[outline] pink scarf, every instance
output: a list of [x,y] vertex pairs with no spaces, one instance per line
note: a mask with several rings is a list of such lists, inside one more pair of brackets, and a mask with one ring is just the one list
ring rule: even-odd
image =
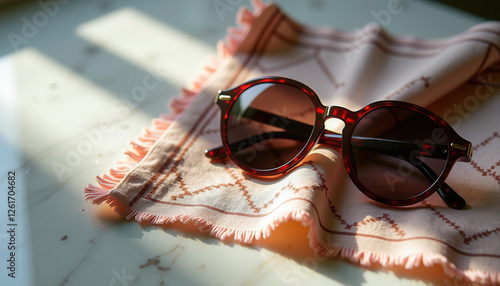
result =
[[[275,229],[300,222],[307,233],[311,248],[326,257],[340,256],[359,264],[411,268],[439,266],[453,279],[488,284],[500,283],[500,172],[500,131],[498,115],[500,108],[500,23],[484,23],[455,36],[442,39],[425,39],[390,35],[378,26],[370,25],[358,31],[342,31],[332,28],[316,28],[297,24],[274,6],[255,1],[255,13],[243,8],[239,16],[240,26],[231,30],[225,41],[219,44],[217,57],[210,61],[192,88],[183,90],[183,95],[171,103],[177,113],[155,120],[108,173],[97,178],[98,185],[89,185],[85,190],[87,200],[97,204],[105,202],[126,218],[161,225],[168,225],[178,221],[191,223],[221,240],[230,239],[245,243],[256,243],[276,234]],[[204,149],[220,146],[219,123],[220,112],[213,102],[218,89],[229,88],[249,79],[264,75],[276,75],[290,77],[305,83],[316,91],[324,104],[339,105],[355,110],[373,101],[384,99],[402,100],[425,106],[443,117],[465,138],[473,142],[474,152],[472,164],[457,163],[446,181],[469,203],[465,210],[450,209],[435,195],[416,205],[401,208],[385,207],[369,200],[348,180],[339,151],[320,147],[313,150],[301,165],[285,176],[275,180],[262,180],[248,176],[230,162],[214,163],[204,157]],[[291,240],[299,232],[287,234]]]

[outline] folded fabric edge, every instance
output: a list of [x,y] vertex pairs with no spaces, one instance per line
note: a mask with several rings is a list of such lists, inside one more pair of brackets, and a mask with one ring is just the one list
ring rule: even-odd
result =
[[321,255],[327,257],[339,257],[367,267],[379,265],[383,267],[402,267],[407,270],[415,269],[422,266],[428,268],[435,266],[441,266],[445,275],[457,282],[473,283],[483,285],[496,285],[500,284],[500,273],[491,271],[476,269],[471,269],[465,270],[459,269],[443,255],[435,253],[417,253],[397,256],[370,251],[362,251],[350,248],[340,247],[334,247],[323,244],[315,234],[314,224],[312,225],[308,235],[312,249]]
[[160,226],[164,226],[178,222],[185,224],[191,223],[201,231],[221,240],[232,239],[243,244],[252,244],[254,241],[264,239],[271,236],[273,231],[282,224],[292,221],[300,222],[303,226],[308,228],[308,237],[310,246],[314,251],[323,257],[329,258],[338,257],[366,267],[379,265],[383,267],[401,267],[408,270],[424,267],[441,266],[444,274],[456,282],[475,283],[483,285],[496,285],[500,283],[500,273],[476,269],[460,270],[443,255],[434,253],[417,253],[397,256],[393,256],[371,251],[362,251],[344,247],[327,245],[321,242],[317,234],[317,227],[314,220],[308,212],[301,210],[294,211],[283,214],[269,223],[265,228],[252,230],[232,229],[215,225],[204,219],[190,215],[162,216],[150,214],[133,210],[126,206],[117,198],[109,194],[104,194],[98,198],[99,203],[105,202],[121,216],[128,220],[135,220],[140,223],[149,223]]
[[239,11],[237,17],[237,26],[229,28],[226,37],[218,42],[217,49],[217,56],[211,56],[203,66],[189,88],[183,87],[179,96],[171,100],[168,105],[174,113],[161,115],[161,117],[153,119],[149,128],[145,127],[141,133],[134,142],[129,142],[128,148],[124,151],[122,159],[115,162],[113,167],[106,173],[96,177],[97,185],[90,184],[84,188],[85,199],[95,204],[99,204],[107,200],[110,191],[118,185],[126,176],[131,171],[139,164],[153,146],[176,119],[189,107],[191,103],[201,90],[212,74],[216,71],[218,66],[225,58],[229,57],[235,53],[255,19],[259,16],[266,7],[271,5],[260,0],[252,0],[253,12],[248,7],[242,7]]

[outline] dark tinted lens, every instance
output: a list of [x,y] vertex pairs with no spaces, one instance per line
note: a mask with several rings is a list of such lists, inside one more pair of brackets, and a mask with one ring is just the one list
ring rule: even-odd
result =
[[351,141],[352,155],[351,162],[361,184],[376,195],[391,200],[401,200],[408,199],[423,193],[436,181],[443,171],[446,165],[448,157],[448,139],[444,132],[435,121],[425,115],[409,109],[396,107],[386,107],[373,110],[365,115],[355,127]]
[[268,170],[283,166],[299,154],[309,140],[315,121],[315,106],[309,97],[299,89],[285,84],[269,83],[262,83],[251,87],[241,93],[230,109],[226,124],[226,135],[230,150],[239,162],[253,169]]

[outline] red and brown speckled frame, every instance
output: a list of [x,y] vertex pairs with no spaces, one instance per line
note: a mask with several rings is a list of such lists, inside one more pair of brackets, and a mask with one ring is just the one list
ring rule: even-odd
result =
[[[221,138],[224,146],[206,151],[206,157],[213,159],[222,159],[227,156],[239,167],[248,173],[258,176],[273,176],[283,174],[301,162],[315,144],[319,143],[334,147],[341,147],[345,167],[353,183],[368,197],[380,203],[393,206],[409,205],[424,200],[436,191],[449,206],[456,209],[463,209],[466,204],[464,200],[444,182],[455,162],[460,161],[470,162],[472,154],[472,144],[458,135],[442,118],[430,111],[417,105],[399,101],[380,101],[370,104],[363,108],[354,112],[340,106],[327,106],[323,105],[314,91],[304,84],[292,79],[280,77],[264,77],[251,80],[231,89],[219,91],[215,101],[221,111]],[[351,147],[354,129],[361,118],[368,113],[379,108],[395,107],[410,110],[430,118],[444,131],[448,139],[447,154],[447,159],[444,169],[439,176],[423,163],[417,168],[428,178],[432,185],[422,193],[407,199],[395,200],[384,198],[374,193],[361,183],[353,167],[354,163],[351,154]],[[226,124],[231,107],[243,91],[255,85],[264,83],[285,84],[299,89],[310,98],[316,108],[315,123],[309,138],[300,152],[293,158],[286,163],[278,167],[264,170],[251,168],[238,160],[231,150],[227,137],[227,131]],[[324,123],[328,118],[336,118],[342,120],[345,124],[341,135],[325,130]],[[370,144],[367,141],[360,144]],[[409,144],[404,141],[399,144]]]

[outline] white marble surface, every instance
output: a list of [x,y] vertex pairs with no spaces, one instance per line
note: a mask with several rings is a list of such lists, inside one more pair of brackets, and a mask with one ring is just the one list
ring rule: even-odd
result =
[[[172,228],[142,227],[134,222],[109,222],[96,217],[93,206],[84,201],[83,188],[94,181],[94,176],[105,172],[120,155],[129,140],[133,139],[151,119],[167,111],[166,102],[195,77],[200,64],[210,54],[214,54],[217,41],[224,36],[226,27],[234,23],[237,6],[248,2],[235,0],[205,1],[155,1],[107,0],[99,1],[43,0],[12,5],[0,10],[0,167],[0,285],[430,285],[430,281],[419,281],[409,277],[399,277],[389,272],[365,270],[337,259],[316,262],[305,266],[270,250],[222,243],[214,239],[180,233]],[[402,1],[393,14],[390,10],[390,1],[310,1],[278,1],[288,13],[298,21],[312,25],[327,25],[347,29],[361,28],[369,22],[377,21],[393,33],[433,37],[441,37],[458,33],[483,20],[428,2]],[[15,172],[16,278],[8,277],[9,242],[8,197],[9,171]],[[227,10],[217,10],[215,3],[223,3]],[[138,96],[137,90],[147,90],[145,94]],[[438,283],[453,285],[447,280]]]

